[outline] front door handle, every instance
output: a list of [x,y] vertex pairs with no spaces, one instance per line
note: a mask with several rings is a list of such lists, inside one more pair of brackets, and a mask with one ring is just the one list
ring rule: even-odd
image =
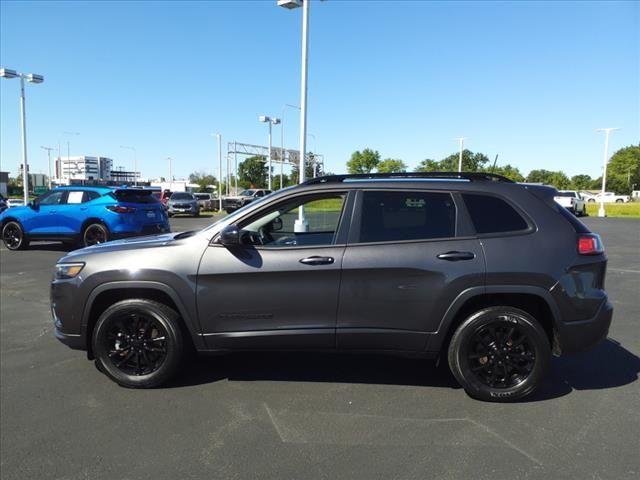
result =
[[437,258],[440,259],[449,261],[470,260],[475,259],[475,254],[471,252],[465,252],[451,251],[437,255]]
[[57,211],[55,210],[50,210],[49,212],[50,214],[57,213]]
[[334,257],[313,256],[304,258],[299,261],[306,265],[326,265],[334,263]]

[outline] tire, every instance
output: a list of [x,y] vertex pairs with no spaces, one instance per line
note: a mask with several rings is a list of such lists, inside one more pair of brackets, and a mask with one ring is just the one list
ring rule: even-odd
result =
[[97,223],[92,223],[86,226],[82,234],[82,245],[86,247],[109,241],[109,232],[107,228],[104,224],[96,222]]
[[583,206],[582,213],[581,211],[581,216],[587,216],[587,213],[586,206],[587,205]]
[[548,337],[541,325],[528,313],[519,309],[507,306],[499,306],[484,309],[475,313],[466,319],[456,330],[451,340],[448,351],[448,362],[454,376],[469,395],[480,400],[496,402],[510,402],[523,398],[532,393],[541,382],[549,366],[551,353]]
[[199,217],[200,215],[200,209],[197,209],[195,213],[194,212],[193,217]]
[[2,239],[6,248],[13,251],[26,249],[29,245],[29,241],[25,237],[24,230],[18,221],[9,221],[2,227]]
[[167,382],[179,369],[185,354],[184,339],[177,312],[161,303],[144,299],[127,299],[119,302],[111,306],[100,315],[93,332],[92,343],[96,367],[119,385],[129,388],[155,388]]

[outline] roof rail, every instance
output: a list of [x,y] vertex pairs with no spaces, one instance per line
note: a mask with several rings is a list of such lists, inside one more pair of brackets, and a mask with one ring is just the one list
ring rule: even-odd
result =
[[350,180],[366,180],[389,179],[427,179],[431,178],[440,179],[462,179],[470,181],[491,181],[509,183],[516,183],[506,177],[497,174],[481,172],[406,172],[404,173],[382,173],[360,174],[350,174],[330,175],[311,179],[304,182],[305,185],[310,185],[326,183],[339,183]]

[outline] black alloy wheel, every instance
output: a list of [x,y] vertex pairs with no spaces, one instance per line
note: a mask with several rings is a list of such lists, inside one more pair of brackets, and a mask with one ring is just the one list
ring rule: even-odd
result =
[[25,238],[23,229],[19,223],[15,221],[10,221],[6,223],[2,229],[2,239],[4,244],[8,250],[18,250],[27,248],[28,242]]
[[177,313],[165,305],[153,301],[141,299],[132,299],[118,302],[106,310],[99,318],[93,334],[93,348],[98,368],[122,386],[136,388],[151,388],[161,385],[176,372],[183,356],[183,339]]
[[549,341],[545,331],[536,319],[526,312],[509,306],[487,308],[472,315],[463,322],[455,332],[449,345],[448,358],[451,371],[470,396],[483,400],[503,402],[516,400],[531,394],[540,383],[548,367],[551,354]]
[[106,242],[108,241],[109,235],[107,228],[103,224],[97,223],[93,223],[86,227],[83,233],[83,245],[86,247]]

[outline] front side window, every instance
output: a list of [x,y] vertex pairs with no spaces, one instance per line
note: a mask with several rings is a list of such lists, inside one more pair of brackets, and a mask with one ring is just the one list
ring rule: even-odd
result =
[[38,199],[38,205],[59,205],[63,203],[65,192],[64,190],[54,190],[41,195]]
[[242,243],[252,245],[260,245],[275,248],[302,246],[313,246],[330,245],[334,243],[346,197],[345,193],[331,193],[324,195],[317,195],[298,198],[275,206],[240,224]]
[[363,194],[359,243],[422,240],[455,237],[456,208],[450,193],[385,191],[365,191]]

